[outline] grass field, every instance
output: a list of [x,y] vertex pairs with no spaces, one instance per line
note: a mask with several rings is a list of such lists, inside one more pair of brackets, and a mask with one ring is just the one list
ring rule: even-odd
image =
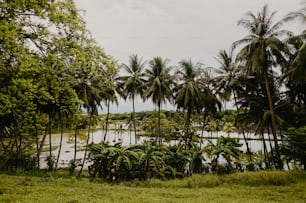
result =
[[40,176],[33,176],[23,175],[17,176],[4,174],[0,174],[0,202],[68,202],[72,203],[83,202],[125,202],[136,203],[153,202],[157,203],[162,202],[171,202],[175,203],[182,202],[245,202],[283,202],[306,203],[306,173],[300,172],[284,172],[278,171],[268,172],[265,171],[261,172],[253,172],[219,176],[213,175],[195,175],[191,177],[180,180],[160,181],[162,180],[149,180],[144,182],[136,181],[121,183],[111,184],[98,179],[91,181],[87,178],[77,179],[73,177],[60,176],[57,174],[47,174]]

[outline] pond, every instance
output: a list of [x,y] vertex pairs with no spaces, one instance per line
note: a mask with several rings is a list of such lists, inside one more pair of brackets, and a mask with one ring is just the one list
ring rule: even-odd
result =
[[[66,167],[73,158],[74,154],[74,137],[69,134],[64,134],[63,139],[61,152],[59,160],[59,167]],[[125,146],[136,143],[134,133],[125,131],[120,132],[116,131],[109,131],[106,136],[106,141],[110,144],[114,144],[122,141],[122,145]],[[223,132],[213,132],[215,133],[204,132],[202,140],[203,140],[202,146],[204,146],[209,142],[206,140],[210,139],[214,142],[216,142],[216,138],[222,136],[226,137],[229,136],[233,138],[239,138],[242,145],[241,150],[246,152],[246,146],[242,134],[232,133],[229,135]],[[246,137],[247,137],[250,149],[255,152],[261,150],[263,151],[263,145],[261,140],[255,140],[261,137],[251,134],[247,134]],[[105,131],[101,130],[97,130],[90,135],[89,143],[100,143],[104,140]],[[76,155],[77,159],[82,159],[84,155],[84,150],[86,143],[86,139],[82,139],[78,138],[77,145],[78,151]],[[60,141],[60,134],[52,134],[52,146],[58,146],[52,153],[53,156],[56,157],[58,153]],[[42,152],[41,155],[41,168],[45,168],[46,164],[44,161],[49,154],[49,152]],[[137,139],[137,144],[143,143],[146,139],[148,141],[153,138],[147,137],[142,136]],[[181,142],[178,140],[172,140],[169,142],[164,142],[165,144],[172,145],[176,145]],[[268,139],[268,135],[265,135],[267,149],[269,152],[271,148]],[[45,148],[49,143],[48,135],[45,141]],[[201,131],[197,133],[201,136]],[[86,136],[83,137],[86,138]]]

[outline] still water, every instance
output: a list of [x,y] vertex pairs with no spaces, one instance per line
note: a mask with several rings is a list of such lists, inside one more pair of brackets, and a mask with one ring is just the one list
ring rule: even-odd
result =
[[[62,147],[59,162],[59,167],[65,167],[68,165],[69,161],[73,159],[74,153],[74,137],[68,134],[64,134],[62,143]],[[134,133],[125,131],[121,132],[115,131],[109,131],[106,136],[106,141],[110,144],[114,144],[122,141],[122,145],[125,146],[136,143]],[[229,136],[235,138],[239,138],[242,145],[241,150],[246,152],[246,146],[242,134],[232,133],[229,135],[223,132],[213,132],[215,133],[204,132],[203,137],[203,142],[202,146],[205,146],[208,142],[209,136],[214,138],[222,136],[226,137]],[[263,144],[261,140],[253,140],[260,137],[253,134],[247,134],[246,137],[252,140],[248,140],[249,146],[252,151],[256,151],[263,150]],[[104,140],[105,131],[99,130],[90,134],[89,143],[100,143]],[[60,134],[53,134],[51,139],[52,145],[58,147],[52,153],[53,156],[56,157],[58,153],[60,141]],[[78,150],[84,148],[87,140],[78,138],[77,143]],[[43,168],[47,166],[43,161],[49,154],[49,152],[43,152],[41,155],[41,161],[42,159],[41,167]],[[148,137],[141,137],[137,139],[137,144],[140,144],[147,140],[153,139]],[[82,159],[85,151],[79,150],[76,155],[77,159]],[[178,140],[173,140],[169,142],[165,142],[165,144],[172,145],[176,145],[181,142]],[[49,142],[48,135],[45,141],[45,145],[48,146]],[[269,152],[270,149],[270,145],[268,141],[266,141],[266,145]],[[265,139],[268,140],[268,135],[265,135]],[[201,136],[201,131],[197,133]],[[212,139],[213,143],[217,139]]]

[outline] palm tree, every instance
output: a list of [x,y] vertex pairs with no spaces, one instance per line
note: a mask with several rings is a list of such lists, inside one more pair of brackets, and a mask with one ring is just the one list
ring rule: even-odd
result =
[[[306,72],[305,68],[306,64],[306,44],[305,40],[306,30],[304,30],[301,34],[289,38],[288,42],[292,48],[293,52],[290,56],[289,67],[285,72],[284,77],[288,79],[288,83],[287,85],[289,89],[289,94],[291,98],[295,98],[292,100],[297,100],[297,103],[303,104],[306,111],[306,93],[305,89],[306,85]],[[298,11],[289,13],[285,18],[284,21],[289,21],[299,19],[306,25],[306,1],[303,1],[303,8]]]
[[137,144],[136,134],[137,128],[136,130],[136,125],[135,104],[135,96],[137,95],[141,95],[143,94],[144,74],[145,62],[143,62],[141,58],[139,59],[137,55],[131,55],[129,58],[129,65],[123,64],[123,68],[127,73],[127,75],[120,78],[119,80],[123,81],[124,83],[124,90],[123,90],[126,95],[124,96],[132,99],[133,109],[133,124],[135,137],[135,141]]
[[188,139],[192,139],[190,131],[191,121],[191,114],[195,111],[200,112],[201,108],[201,101],[204,99],[201,88],[201,78],[203,71],[202,64],[198,63],[194,65],[191,60],[187,61],[188,60],[183,60],[179,62],[180,69],[176,73],[178,76],[180,81],[175,88],[176,92],[175,98],[175,102],[178,108],[183,108],[181,109],[187,110],[185,122],[185,142],[188,143]]
[[271,68],[278,65],[284,65],[285,61],[284,53],[287,49],[286,44],[279,39],[279,36],[286,35],[290,35],[289,31],[280,30],[282,23],[281,21],[273,25],[273,18],[276,12],[273,12],[270,16],[269,14],[267,5],[265,5],[262,11],[256,15],[250,12],[246,13],[245,18],[239,19],[238,25],[242,26],[248,30],[249,34],[244,38],[233,43],[234,48],[240,45],[245,45],[240,51],[237,57],[239,60],[245,64],[248,73],[254,73],[264,82],[265,92],[268,102],[269,111],[271,120],[271,127],[276,150],[277,168],[279,169],[283,168],[280,156],[279,148],[277,140],[276,127],[276,122],[274,110],[274,104],[273,97],[271,93],[271,79]]
[[219,63],[221,66],[217,69],[216,70],[217,75],[214,79],[214,82],[216,82],[216,91],[220,93],[220,95],[224,100],[229,101],[233,93],[235,104],[237,106],[236,89],[240,87],[241,85],[239,82],[239,78],[240,72],[236,64],[234,63],[233,58],[233,51],[232,49],[228,52],[225,50],[221,50],[218,54],[216,59]]
[[114,74],[109,75],[110,78],[109,79],[113,84],[113,86],[107,88],[100,94],[107,100],[105,101],[107,108],[107,112],[105,122],[105,130],[103,140],[105,143],[108,130],[109,119],[110,111],[110,105],[111,103],[115,103],[118,107],[118,101],[117,94],[121,95],[122,97],[123,93],[122,91],[123,85],[121,79],[117,76],[117,72],[112,73]]
[[80,176],[81,175],[87,154],[88,147],[91,128],[93,125],[95,117],[95,115],[98,115],[98,107],[100,107],[103,100],[103,96],[102,92],[104,91],[103,86],[101,83],[100,77],[89,77],[79,83],[77,87],[76,86],[76,91],[79,97],[83,102],[83,106],[87,111],[89,117],[88,126],[88,132],[84,155],[83,160],[80,171],[79,170],[78,176]]
[[[233,96],[237,112],[238,116],[239,114],[239,108],[237,98],[237,91],[242,89],[241,77],[243,77],[237,65],[234,61],[233,53],[233,49],[232,49],[228,52],[225,50],[221,50],[218,55],[216,59],[220,64],[221,66],[215,72],[219,75],[214,78],[214,80],[216,83],[216,92],[220,92],[221,93],[221,97],[227,101],[230,101],[232,94]],[[243,127],[242,129],[242,133],[246,146],[247,152],[249,155],[251,161],[251,152],[245,134]]]
[[167,101],[167,99],[170,103],[172,98],[172,93],[173,77],[170,73],[171,69],[168,65],[168,59],[165,59],[165,60],[160,57],[154,57],[149,63],[149,65],[150,69],[147,69],[145,73],[147,78],[145,83],[145,87],[146,89],[144,95],[144,99],[150,98],[151,96],[152,101],[158,108],[158,126],[156,139],[156,143],[162,141],[160,140],[161,132],[161,105]]

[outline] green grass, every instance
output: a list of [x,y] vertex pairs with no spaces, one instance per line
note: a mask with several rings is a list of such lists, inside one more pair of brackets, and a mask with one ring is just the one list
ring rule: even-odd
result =
[[306,173],[300,172],[283,172],[279,171],[267,172],[253,172],[219,176],[213,175],[195,175],[191,177],[180,180],[163,181],[154,179],[143,182],[135,181],[113,184],[107,183],[102,180],[98,179],[91,181],[87,178],[77,179],[73,177],[61,177],[57,174],[44,174],[40,177],[36,176],[15,176],[4,174],[0,174],[0,202],[71,202],[129,202],[134,203],[141,202],[176,202],[240,202],[283,202],[306,203]]

